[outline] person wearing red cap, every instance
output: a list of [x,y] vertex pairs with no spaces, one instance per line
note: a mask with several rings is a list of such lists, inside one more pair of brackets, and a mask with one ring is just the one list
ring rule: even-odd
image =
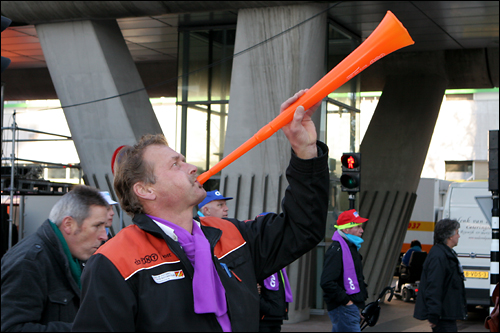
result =
[[325,255],[324,267],[321,279],[321,286],[324,292],[324,299],[326,303],[329,316],[332,322],[332,332],[360,332],[360,310],[364,308],[366,300],[368,296],[362,269],[362,258],[358,251],[363,241],[361,237],[363,233],[362,224],[369,220],[360,216],[356,210],[352,209],[341,213],[337,220],[336,231],[332,238],[333,242],[327,251]]

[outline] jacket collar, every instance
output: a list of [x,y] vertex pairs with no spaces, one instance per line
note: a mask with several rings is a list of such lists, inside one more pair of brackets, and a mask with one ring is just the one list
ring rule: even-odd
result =
[[453,260],[458,262],[458,257],[456,252],[451,248],[445,244],[441,244],[442,243],[434,245],[439,247],[438,248],[442,249],[446,256]]
[[43,239],[50,248],[46,249],[53,253],[56,260],[60,266],[63,271],[65,272],[66,278],[69,282],[72,289],[78,297],[80,297],[81,291],[74,279],[71,273],[68,260],[61,244],[54,231],[50,225],[50,221],[47,219],[40,227],[37,232],[38,236]]
[[[164,240],[172,251],[181,261],[185,266],[188,272],[192,277],[194,273],[194,270],[189,260],[176,239],[172,235],[168,229],[164,231],[161,227],[150,218],[144,214],[136,214],[133,219],[134,224],[144,231]],[[216,244],[222,235],[222,231],[219,229],[202,225],[197,218],[195,222],[200,224],[202,230],[209,242],[212,252]]]
[[[150,218],[144,214],[136,214],[133,219],[134,224],[135,224],[141,229],[158,237],[165,238],[164,236],[168,236],[168,238],[177,241],[174,236],[173,232],[168,231],[169,228],[165,230],[159,226]],[[220,237],[222,233],[219,229],[207,226],[202,225],[199,218],[194,218],[195,222],[200,226],[205,235],[209,241],[212,247],[214,247]]]

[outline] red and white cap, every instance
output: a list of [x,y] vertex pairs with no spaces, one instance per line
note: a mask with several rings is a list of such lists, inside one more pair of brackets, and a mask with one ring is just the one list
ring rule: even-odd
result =
[[334,226],[338,229],[341,230],[354,227],[360,225],[365,222],[369,220],[368,219],[360,217],[358,212],[354,209],[351,209],[340,214],[337,220],[337,225]]

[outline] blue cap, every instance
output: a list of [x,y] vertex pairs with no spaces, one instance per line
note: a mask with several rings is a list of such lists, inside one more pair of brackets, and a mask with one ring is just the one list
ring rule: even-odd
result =
[[230,197],[224,197],[218,190],[208,191],[206,197],[198,206],[199,210],[200,209],[205,205],[212,201],[217,200],[230,200],[234,198]]
[[110,205],[118,204],[118,202],[114,201],[111,197],[109,192],[105,191],[101,191],[100,193],[102,197],[106,200],[106,202]]

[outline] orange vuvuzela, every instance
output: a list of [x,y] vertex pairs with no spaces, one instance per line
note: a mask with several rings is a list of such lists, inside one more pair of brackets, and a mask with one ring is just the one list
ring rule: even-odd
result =
[[263,127],[248,140],[207,171],[198,176],[197,180],[202,184],[206,182],[209,178],[217,173],[261,142],[265,140],[293,119],[294,112],[298,106],[303,106],[306,111],[311,107],[372,64],[387,55],[403,47],[414,44],[414,42],[405,28],[392,12],[388,11],[384,18],[378,26],[367,39],[341,62],[308,90],[305,94],[292,104],[273,120]]

